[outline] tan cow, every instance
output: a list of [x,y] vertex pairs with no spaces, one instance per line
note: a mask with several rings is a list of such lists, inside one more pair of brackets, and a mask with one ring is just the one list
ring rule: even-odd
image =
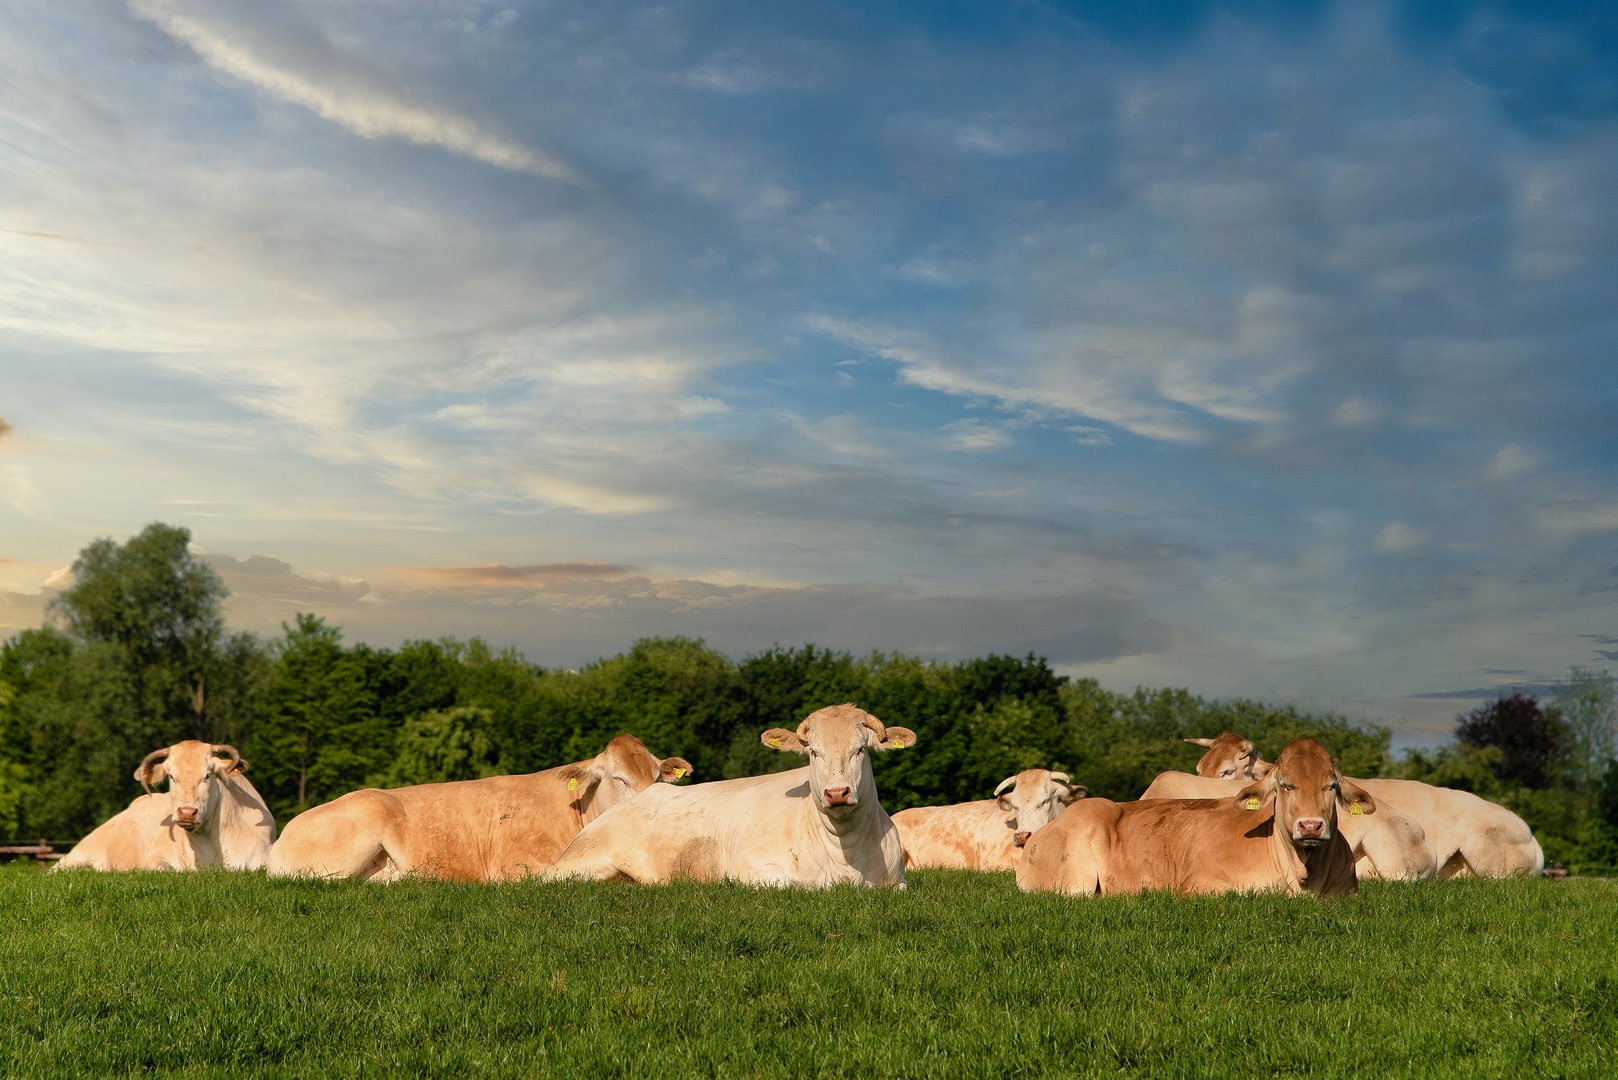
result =
[[[86,867],[98,870],[164,869],[185,870],[213,867],[254,870],[264,866],[275,837],[274,819],[265,803],[244,774],[248,764],[232,746],[186,740],[148,754],[133,775],[148,791],[73,847],[53,868],[59,870]],[[151,792],[167,780],[167,792]]]
[[1158,888],[1181,893],[1270,890],[1328,896],[1351,894],[1358,888],[1349,845],[1335,826],[1339,807],[1373,815],[1378,807],[1369,795],[1339,775],[1326,749],[1312,739],[1290,742],[1266,779],[1248,784],[1235,798],[1208,800],[1157,800],[1117,803],[1100,798],[1083,800],[1030,839],[1015,876],[1023,891],[1054,891],[1074,895],[1117,895]]
[[773,728],[760,735],[764,745],[809,757],[806,767],[785,772],[679,788],[655,790],[602,817],[581,831],[545,877],[552,880],[575,878],[660,883],[679,878],[703,880],[726,879],[777,886],[824,887],[839,883],[904,886],[903,855],[898,831],[878,801],[869,753],[912,746],[916,735],[905,728],[884,726],[878,719],[850,704],[817,710],[794,731]]
[[[1425,832],[1415,820],[1379,797],[1377,814],[1370,816],[1350,813],[1339,819],[1339,827],[1355,858],[1355,873],[1360,880],[1420,881],[1431,879],[1437,871],[1436,853]],[[1233,797],[1252,781],[1245,779],[1221,779],[1180,772],[1163,772],[1156,777],[1140,799],[1212,799]]]
[[[1499,877],[1536,876],[1544,869],[1544,855],[1525,820],[1503,807],[1468,792],[1405,780],[1383,779],[1358,779],[1353,781],[1383,802],[1397,807],[1421,825],[1433,845],[1440,878],[1470,875]],[[1196,765],[1201,776],[1223,776],[1235,768],[1237,776],[1261,777],[1269,767],[1254,753],[1245,759],[1231,748],[1236,744],[1253,745],[1235,734],[1227,733],[1212,741],[1186,740],[1210,747]]]
[[1066,773],[1030,768],[1002,781],[995,790],[995,798],[953,805],[909,808],[891,817],[900,832],[906,867],[1007,871],[1014,869],[1025,843],[1034,832],[1055,819],[1070,803],[1085,796],[1086,788],[1071,784]]
[[389,882],[410,875],[476,881],[507,880],[540,873],[555,860],[584,826],[659,782],[671,782],[693,773],[691,765],[679,756],[658,760],[636,737],[624,733],[611,741],[597,758],[531,774],[353,792],[304,812],[290,821],[269,857],[268,876],[353,877]]

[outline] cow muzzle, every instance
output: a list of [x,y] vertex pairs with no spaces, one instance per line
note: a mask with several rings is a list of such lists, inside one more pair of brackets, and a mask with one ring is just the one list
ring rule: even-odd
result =
[[1294,839],[1304,846],[1309,847],[1317,846],[1326,839],[1326,823],[1324,818],[1298,818],[1294,826]]
[[191,831],[198,825],[199,808],[186,806],[177,808],[174,812],[175,823],[184,830]]
[[1023,848],[1032,834],[1031,830],[1021,830],[1014,833],[1013,839],[1014,847]]
[[826,788],[823,792],[827,806],[849,806],[853,804],[852,789],[846,786]]

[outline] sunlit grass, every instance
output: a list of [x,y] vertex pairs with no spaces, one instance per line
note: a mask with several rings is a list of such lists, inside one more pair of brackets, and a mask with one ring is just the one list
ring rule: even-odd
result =
[[723,884],[670,886],[404,883],[388,887],[265,880],[261,875],[48,875],[19,866],[0,871],[0,1064],[13,1076],[181,1074],[203,1076],[466,1075],[648,1076],[1400,1075],[1618,1075],[1618,885],[1604,882],[1473,881],[1366,887],[1354,898],[1329,902],[1262,896],[1183,899],[1162,896],[1096,901],[1019,895],[1009,875],[913,872],[909,890],[763,891]]

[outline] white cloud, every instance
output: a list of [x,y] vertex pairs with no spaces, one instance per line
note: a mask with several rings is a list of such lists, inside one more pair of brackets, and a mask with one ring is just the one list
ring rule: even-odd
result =
[[307,108],[365,139],[394,138],[421,145],[431,145],[500,167],[575,182],[580,179],[569,166],[534,149],[490,133],[471,120],[445,108],[412,102],[402,93],[385,86],[380,78],[351,64],[341,65],[331,53],[318,58],[324,70],[297,70],[285,60],[297,57],[296,52],[278,63],[246,41],[233,39],[226,30],[191,12],[181,0],[128,0],[130,10],[194,49],[210,65],[289,102]]
[[1402,522],[1394,522],[1382,530],[1378,535],[1375,542],[1376,550],[1388,554],[1400,555],[1414,552],[1425,544],[1427,537],[1423,531]]

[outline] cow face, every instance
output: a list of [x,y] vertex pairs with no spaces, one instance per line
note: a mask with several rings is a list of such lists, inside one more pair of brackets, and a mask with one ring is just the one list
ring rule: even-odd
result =
[[210,744],[194,740],[186,740],[148,755],[134,773],[135,777],[149,792],[151,787],[167,781],[173,823],[188,832],[211,820],[219,800],[217,788],[223,776],[246,771],[247,764],[233,747],[222,744]]
[[1376,805],[1368,793],[1340,775],[1335,762],[1323,746],[1313,739],[1296,739],[1287,745],[1264,779],[1250,784],[1237,795],[1235,805],[1248,810],[1258,810],[1273,803],[1275,828],[1286,832],[1296,846],[1309,850],[1327,842],[1333,837],[1338,811],[1358,815],[1375,813]]
[[656,758],[637,737],[626,733],[614,738],[599,755],[591,761],[563,767],[558,774],[567,782],[569,791],[577,793],[578,801],[589,808],[589,812],[593,817],[620,803],[628,801],[657,782],[671,782],[694,774],[691,764],[681,757]]
[[1201,738],[1187,738],[1185,742],[1205,747],[1207,751],[1197,763],[1195,771],[1200,776],[1225,779],[1257,780],[1266,777],[1270,765],[1261,761],[1255,746],[1251,741],[1233,733],[1225,732],[1215,739]]
[[890,727],[852,704],[823,708],[809,715],[794,732],[778,728],[761,733],[761,741],[772,748],[804,754],[809,758],[811,796],[819,810],[836,821],[851,816],[865,800],[875,802],[875,786],[869,759],[869,753],[913,746],[917,736],[903,727]]
[[1005,780],[995,789],[998,808],[1008,814],[1007,824],[1013,831],[1013,844],[1020,849],[1034,833],[1057,817],[1070,803],[1087,795],[1087,788],[1071,784],[1066,774],[1042,769],[1029,769]]

